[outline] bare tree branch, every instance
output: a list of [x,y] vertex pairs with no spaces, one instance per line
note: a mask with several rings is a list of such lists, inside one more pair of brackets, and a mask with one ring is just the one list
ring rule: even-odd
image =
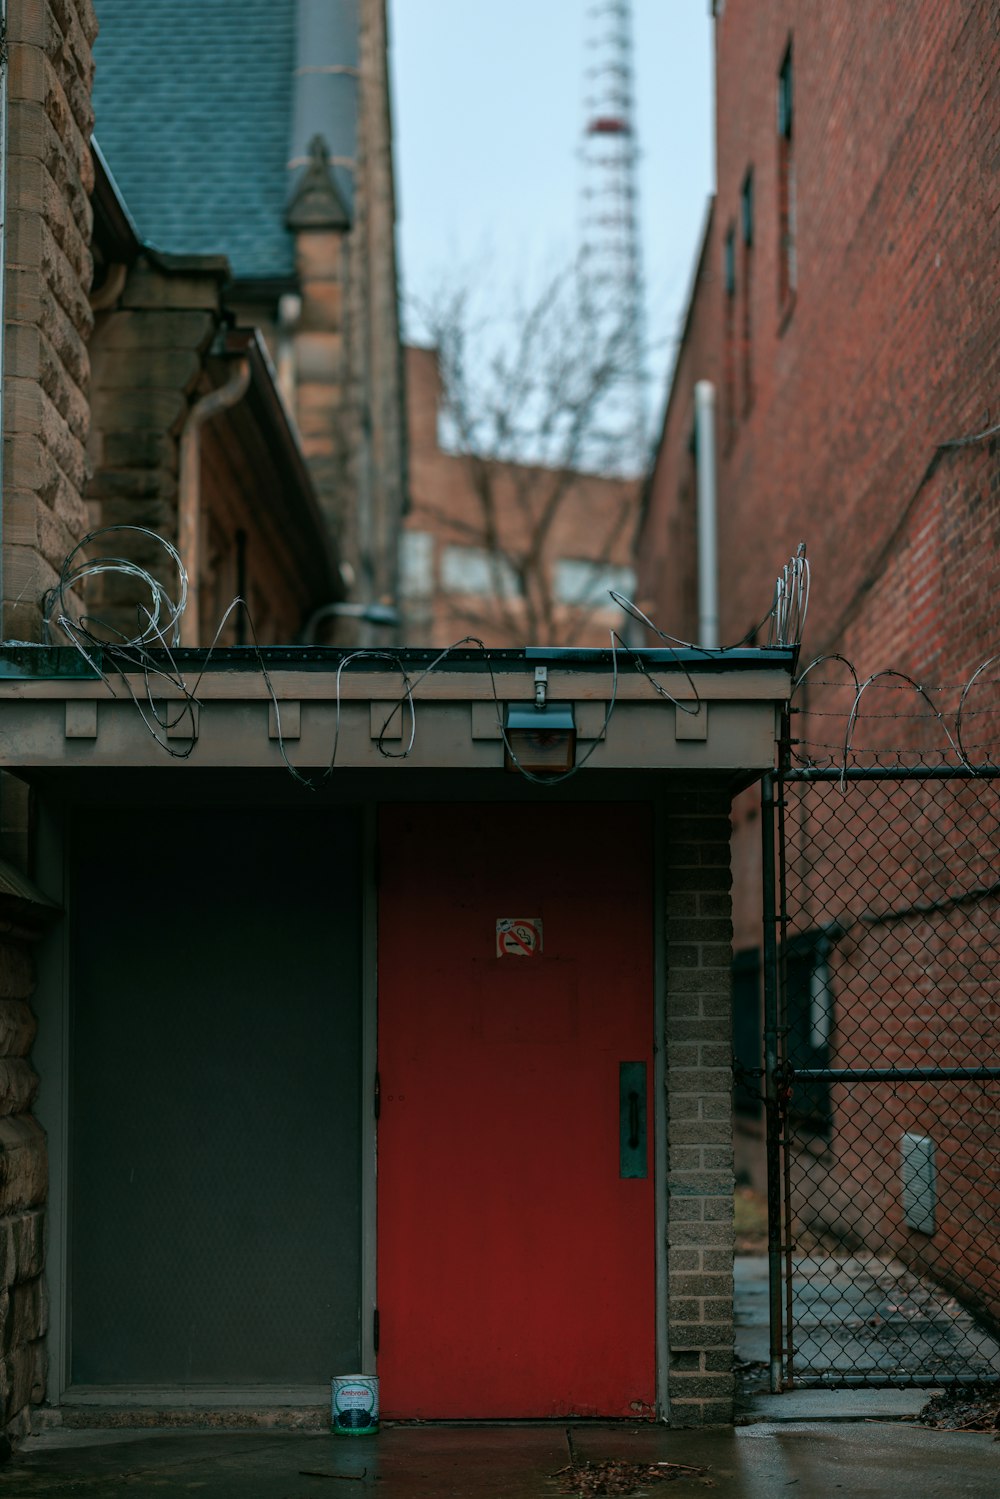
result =
[[577,639],[595,610],[591,589],[578,604],[556,598],[555,576],[556,549],[595,566],[625,561],[624,540],[637,514],[638,482],[623,477],[635,431],[608,417],[616,388],[630,375],[635,349],[628,330],[598,306],[574,267],[551,277],[539,296],[503,324],[497,317],[477,316],[473,285],[454,287],[423,311],[423,323],[437,352],[441,382],[441,412],[448,434],[447,448],[466,466],[469,509],[458,515],[432,503],[420,506],[429,519],[485,553],[492,592],[483,614],[462,605],[462,618],[493,618],[511,639],[526,629],[530,638]]

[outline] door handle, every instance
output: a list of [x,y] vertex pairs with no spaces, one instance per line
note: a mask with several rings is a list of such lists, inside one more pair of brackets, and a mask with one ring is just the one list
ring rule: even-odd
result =
[[629,1093],[629,1148],[632,1152],[639,1147],[639,1096],[636,1090],[632,1089]]
[[646,1062],[620,1062],[619,1067],[619,1132],[620,1178],[625,1179],[645,1178],[648,1174],[647,1155]]

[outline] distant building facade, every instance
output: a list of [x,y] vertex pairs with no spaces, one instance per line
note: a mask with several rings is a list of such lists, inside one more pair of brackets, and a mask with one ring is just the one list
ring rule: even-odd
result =
[[401,590],[407,643],[445,646],[469,633],[496,647],[537,643],[608,646],[612,627],[623,633],[627,617],[609,595],[612,589],[630,598],[634,587],[632,549],[639,497],[639,481],[578,471],[495,461],[449,448],[438,357],[434,349],[408,346],[406,356],[411,505],[403,535]]

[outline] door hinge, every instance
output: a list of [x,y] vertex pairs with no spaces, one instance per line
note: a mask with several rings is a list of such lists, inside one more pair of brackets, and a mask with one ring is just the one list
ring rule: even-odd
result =
[[380,1118],[381,1096],[380,1075],[376,1070],[374,1081],[374,1098],[373,1103],[374,1113],[374,1117],[376,1121]]
[[373,1348],[376,1355],[379,1351],[380,1341],[380,1315],[377,1306],[373,1311]]

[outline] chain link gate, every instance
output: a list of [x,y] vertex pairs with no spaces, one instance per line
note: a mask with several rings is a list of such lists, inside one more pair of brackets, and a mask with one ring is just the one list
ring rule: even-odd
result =
[[771,1388],[943,1385],[1000,1379],[1000,771],[871,766],[783,771],[764,780],[763,809],[765,1063]]

